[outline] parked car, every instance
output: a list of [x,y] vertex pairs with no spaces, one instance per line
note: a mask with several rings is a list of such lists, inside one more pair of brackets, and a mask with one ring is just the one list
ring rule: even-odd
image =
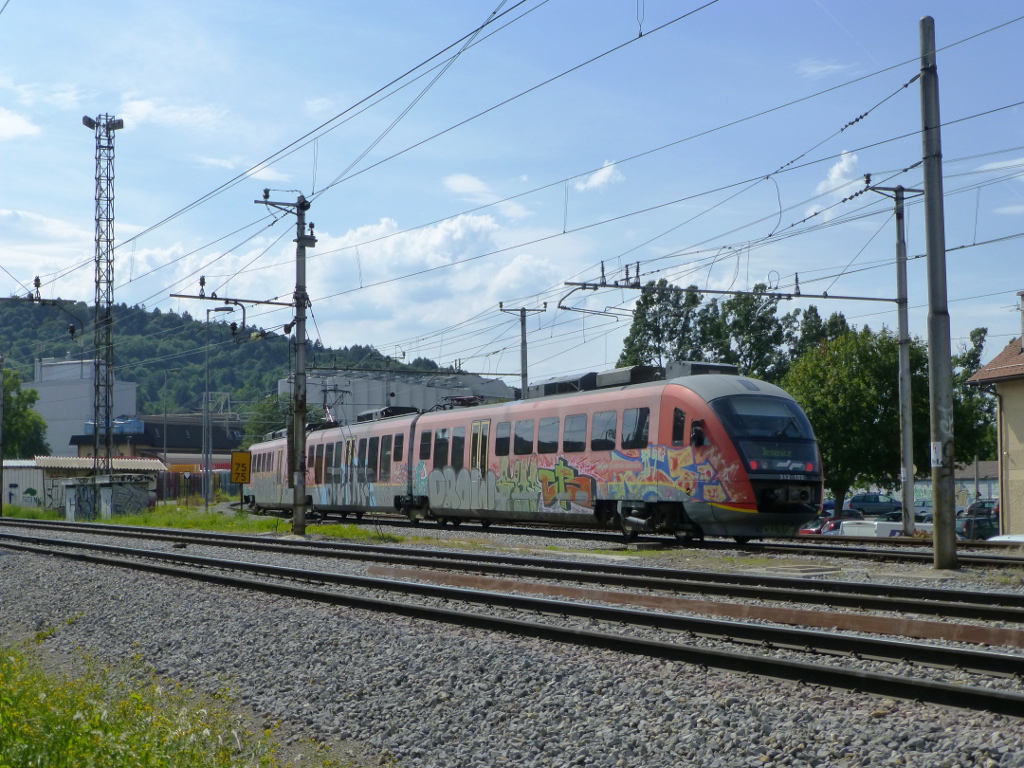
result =
[[844,510],[856,510],[865,515],[879,515],[885,513],[902,510],[902,503],[890,496],[874,493],[862,493],[854,495],[844,503]]
[[999,499],[980,499],[971,503],[967,508],[963,514],[967,517],[982,515],[983,516],[998,516],[999,512]]
[[840,515],[825,516],[804,525],[801,529],[799,533],[803,535],[838,534],[843,521],[850,520],[864,520],[864,515],[856,511],[847,511],[843,510]]
[[958,538],[970,540],[985,540],[999,534],[999,523],[998,518],[985,516],[963,517],[956,521],[956,533]]
[[824,513],[834,511],[835,507],[835,499],[833,498],[823,500],[822,505],[821,512]]
[[[934,511],[934,501],[930,499],[915,501],[915,513],[933,515]],[[957,516],[960,516],[964,513],[965,509],[962,505],[954,505]]]

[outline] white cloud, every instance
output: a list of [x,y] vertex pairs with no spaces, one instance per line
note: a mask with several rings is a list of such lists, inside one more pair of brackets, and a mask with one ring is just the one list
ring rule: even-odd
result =
[[86,230],[72,223],[60,219],[52,218],[26,211],[10,210],[0,210],[0,219],[7,234],[18,239],[42,241],[55,239],[68,240],[80,240],[89,241],[95,236],[93,230]]
[[[855,170],[859,158],[854,154],[844,150],[839,160],[829,168],[826,178],[817,184],[815,191],[817,195],[835,202],[853,193],[856,189],[851,185],[862,176]],[[816,203],[805,211],[805,216],[811,216],[823,210],[826,206],[821,203]]]
[[13,139],[36,135],[40,133],[41,129],[22,116],[0,107],[0,141]]
[[499,201],[500,197],[492,191],[488,185],[480,179],[469,174],[460,173],[451,175],[444,178],[443,183],[448,190],[459,195],[464,199],[478,206],[496,205],[499,212],[507,218],[514,220],[520,220],[530,215],[528,209],[514,200]]
[[994,213],[1002,215],[1024,215],[1024,204],[1014,204],[1016,205],[1003,206],[995,209]]
[[833,75],[845,73],[854,69],[853,65],[846,65],[829,62],[825,62],[817,59],[804,59],[797,66],[796,71],[799,76],[806,79],[822,79]]
[[579,191],[585,191],[595,189],[600,189],[612,183],[616,183],[624,180],[624,176],[617,170],[615,164],[609,161],[605,161],[601,169],[595,172],[584,179],[574,184],[575,189]]
[[1017,158],[985,164],[980,166],[977,170],[982,171],[1009,171],[1014,170],[1019,172],[1024,165],[1024,158]]
[[327,98],[321,97],[322,98],[309,99],[305,102],[304,107],[305,114],[310,117],[321,118],[336,115],[341,111],[333,101]]
[[250,177],[261,181],[274,182],[286,182],[290,180],[289,176],[278,171],[271,167],[263,166],[249,173]]
[[204,166],[218,168],[223,168],[229,170],[235,170],[238,166],[238,162],[234,160],[219,158],[203,157],[199,157],[198,162]]
[[156,100],[127,98],[123,101],[117,113],[125,122],[125,128],[129,129],[147,123],[177,127],[188,127],[195,130],[215,130],[223,126],[226,116],[225,110],[219,108],[187,106],[168,104]]
[[826,179],[819,183],[815,190],[818,195],[831,193],[840,197],[845,196],[846,192],[842,188],[859,175],[854,172],[858,159],[856,155],[844,150],[839,161],[830,167]]

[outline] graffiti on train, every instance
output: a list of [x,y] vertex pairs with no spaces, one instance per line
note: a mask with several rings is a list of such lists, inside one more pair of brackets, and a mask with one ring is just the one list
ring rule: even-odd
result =
[[616,480],[608,482],[606,490],[609,497],[625,499],[654,498],[677,500],[697,499],[717,502],[728,501],[729,494],[714,463],[707,457],[700,461],[696,459],[692,447],[687,447],[681,450],[672,450],[664,446],[657,445],[634,452],[614,452],[613,459]]
[[[490,470],[483,474],[477,469],[455,469],[450,466],[430,471],[426,476],[425,489],[433,508],[462,509],[490,509],[527,512],[545,510],[570,512],[588,508],[595,497],[597,484],[593,477],[581,473],[560,457],[552,467],[538,467],[534,461],[513,460],[503,456],[497,473]],[[424,476],[425,467],[421,465],[416,477]]]

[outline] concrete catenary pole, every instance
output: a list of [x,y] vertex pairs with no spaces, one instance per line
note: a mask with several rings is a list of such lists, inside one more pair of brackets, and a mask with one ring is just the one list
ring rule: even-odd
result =
[[902,459],[901,481],[903,512],[903,527],[905,535],[912,536],[914,531],[914,479],[911,380],[910,359],[910,336],[909,332],[907,275],[904,204],[904,187],[897,186],[895,192],[895,209],[897,233],[897,281],[899,352],[899,391],[901,447]]
[[310,232],[306,233],[306,213],[311,204],[300,194],[295,205],[297,219],[296,228],[296,285],[294,294],[295,310],[295,362],[293,399],[294,453],[293,535],[305,536],[306,523],[306,491],[305,474],[307,390],[306,357],[306,308],[309,301],[306,286],[306,248],[315,246],[316,240],[312,233],[313,225],[309,226]]
[[521,340],[521,391],[520,398],[524,400],[528,398],[528,369],[527,348],[526,319],[528,313],[540,313],[546,311],[546,301],[543,305],[543,308],[535,309],[520,308],[507,310],[503,308],[503,303],[499,301],[499,311],[511,314],[518,313],[520,318]]
[[930,401],[931,469],[934,510],[933,523],[934,567],[938,569],[954,569],[958,567],[955,533],[954,445],[951,346],[946,277],[942,166],[938,78],[936,63],[934,18],[925,15],[920,22],[921,72],[921,98],[926,248],[929,304],[928,325],[928,345]]
[[[909,536],[914,536],[914,482],[913,439],[910,352],[910,342],[908,310],[907,264],[905,229],[905,195],[907,191],[902,185],[893,188],[881,187],[870,187],[881,195],[891,191],[895,204],[898,326],[898,340],[899,346],[898,365],[901,453],[901,484],[903,511],[903,534]],[[922,190],[908,190],[913,193],[920,193]]]
[[[309,303],[306,281],[306,248],[315,247],[317,241],[313,233],[314,225],[310,222],[307,234],[306,213],[312,205],[301,193],[295,203],[270,201],[270,189],[264,189],[263,200],[255,200],[257,204],[267,205],[296,214],[296,282],[293,300],[295,311],[294,327],[295,333],[295,361],[293,379],[293,402],[290,414],[292,424],[291,461],[293,496],[293,519],[292,530],[295,535],[304,536],[306,524],[306,435],[307,385],[306,362],[306,335],[305,330],[306,308]],[[285,333],[290,332],[287,324]]]

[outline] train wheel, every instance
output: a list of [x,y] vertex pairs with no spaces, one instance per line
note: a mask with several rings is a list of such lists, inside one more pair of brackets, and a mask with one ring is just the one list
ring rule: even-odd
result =
[[451,522],[454,527],[458,527],[462,524],[462,519],[457,517],[453,518],[452,518]]
[[490,520],[485,519],[480,521],[481,527],[486,529],[490,527],[492,521]]
[[413,526],[419,526],[421,522],[422,521],[418,518],[414,518],[411,522]]
[[752,538],[748,536],[738,536],[733,538],[738,544],[743,545],[748,543]]
[[355,514],[355,518],[357,521],[361,521],[364,515],[364,511],[357,511]]
[[347,512],[349,511],[342,511],[341,514],[341,519],[347,519],[349,513]]
[[631,528],[622,516],[618,515],[619,526],[627,542],[635,540],[638,535],[637,531]]
[[441,517],[437,518],[437,523],[438,527],[444,527],[448,524],[448,519],[444,517]]

